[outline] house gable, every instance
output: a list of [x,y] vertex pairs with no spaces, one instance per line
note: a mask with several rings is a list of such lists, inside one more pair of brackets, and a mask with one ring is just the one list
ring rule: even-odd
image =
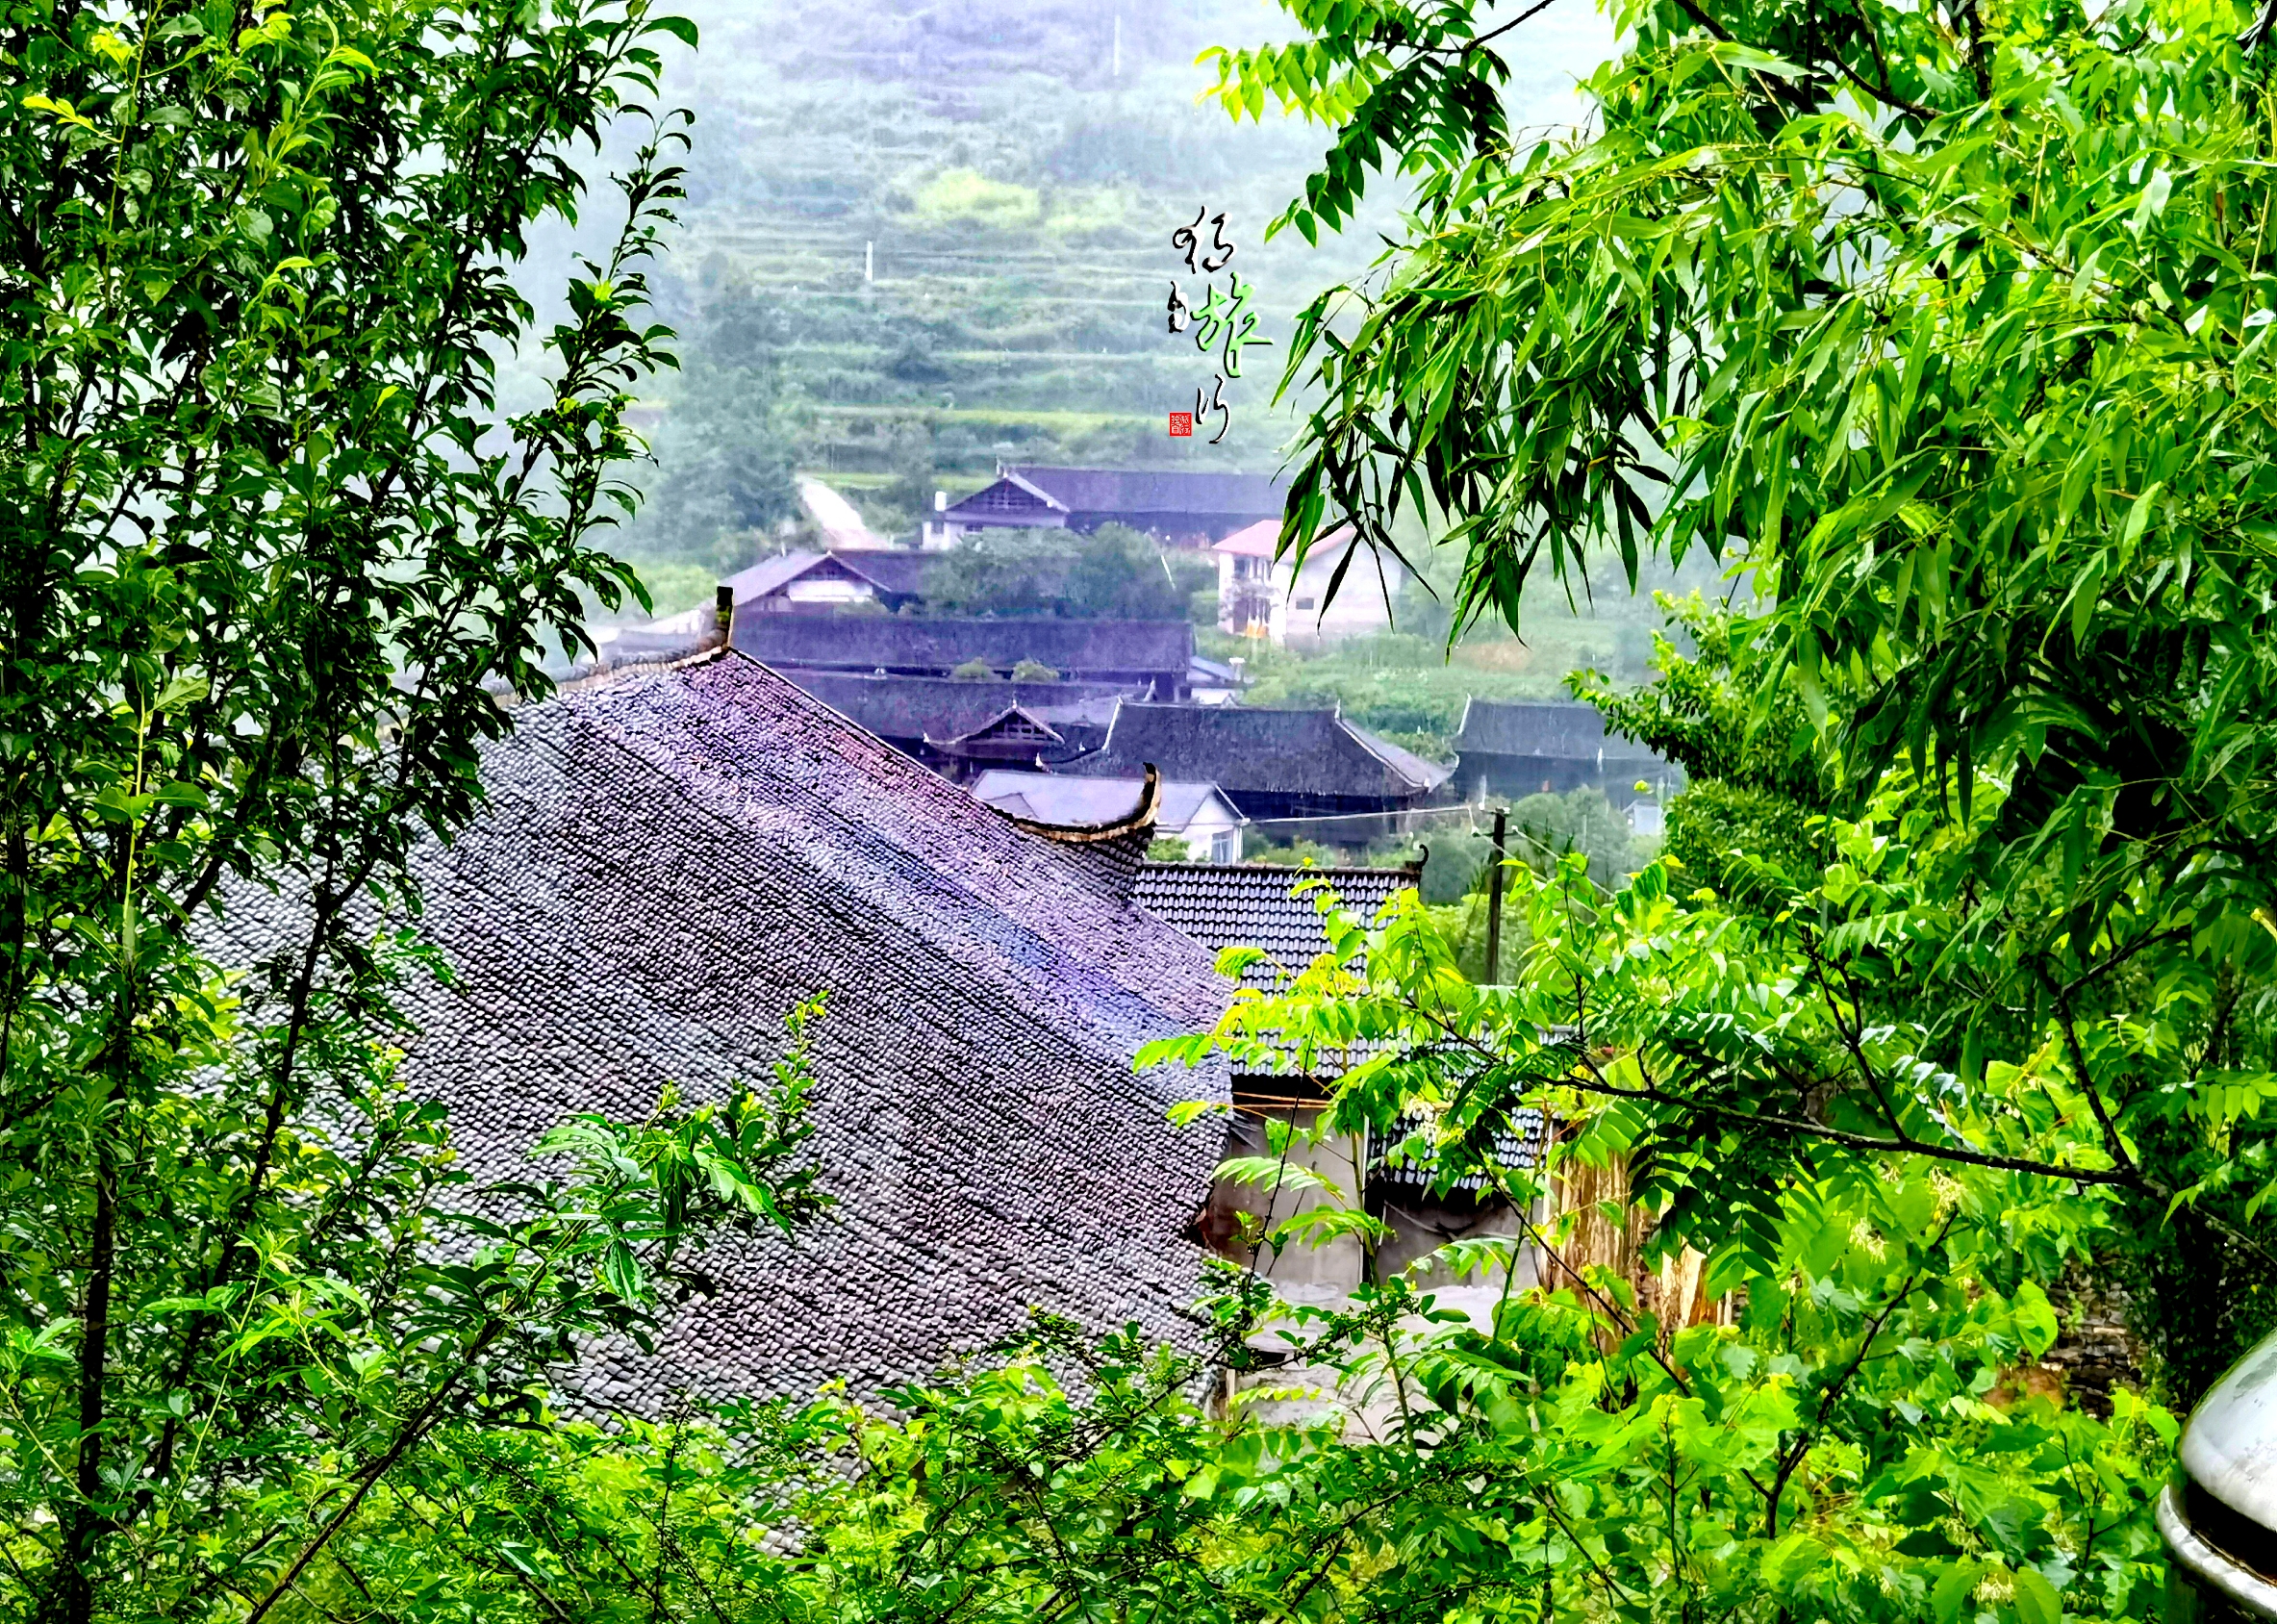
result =
[[1068,522],[1068,507],[1017,474],[1007,474],[948,508],[942,517],[951,523],[969,526],[1021,527],[1065,527]]

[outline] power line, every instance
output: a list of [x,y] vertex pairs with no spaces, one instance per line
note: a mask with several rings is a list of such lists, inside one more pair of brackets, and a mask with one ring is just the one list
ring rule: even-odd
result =
[[[1455,805],[1416,808],[1393,812],[1367,812],[1251,818],[1250,825],[1275,826],[1365,820],[1408,819],[1423,817],[1462,815],[1473,820],[1472,832],[1477,833],[1476,821],[1484,808],[1465,802]],[[1520,826],[1508,829],[1509,836],[1528,843],[1543,854],[1555,858],[1565,853]]]

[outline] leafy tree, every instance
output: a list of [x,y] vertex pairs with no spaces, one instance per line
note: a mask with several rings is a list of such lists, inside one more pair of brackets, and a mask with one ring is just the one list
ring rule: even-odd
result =
[[1017,682],[1057,682],[1062,676],[1058,671],[1031,658],[1023,658],[1014,665],[1011,673],[1011,679]]
[[951,670],[950,675],[953,679],[968,681],[994,681],[999,679],[996,672],[985,659],[976,656],[960,664]]
[[[160,0],[143,8],[16,10],[0,61],[8,362],[0,403],[0,1611],[54,1620],[301,1616],[372,1566],[429,1571],[390,1614],[417,1618],[446,1586],[400,1526],[448,1513],[425,1490],[448,1455],[544,1434],[547,1376],[586,1335],[645,1335],[660,1293],[686,1282],[688,1247],[719,1224],[786,1221],[812,1202],[797,1161],[801,1068],[760,1096],[691,1109],[667,1098],[645,1124],[566,1123],[511,1189],[471,1188],[437,1109],[404,1093],[386,1039],[394,978],[423,973],[407,852],[475,810],[478,750],[511,724],[501,696],[543,696],[545,643],[577,648],[582,594],[614,604],[631,576],[595,547],[621,506],[631,386],[667,358],[662,329],[641,325],[644,266],[677,190],[675,121],[638,113],[656,93],[656,35],[694,36],[643,3],[222,6]],[[530,231],[589,205],[579,163],[628,114],[649,136],[615,187],[616,243],[569,281],[566,315],[542,332],[513,280]],[[502,419],[491,392],[496,359],[523,347],[545,356],[544,404]]]
[[1183,585],[1163,550],[1151,537],[1124,525],[1106,524],[1083,539],[1068,579],[1068,597],[1077,612],[1091,618],[1133,620],[1184,620],[1190,593],[1200,587],[1200,577],[1191,574]]
[[952,616],[1050,614],[1061,611],[1066,601],[1065,586],[1072,549],[1062,532],[974,531],[924,571],[924,606],[933,613]]
[[[1404,893],[1371,923],[1325,903],[1333,952],[1273,995],[1241,1001],[1213,1032],[1156,1046],[1141,1058],[1205,1059],[1267,1074],[1360,1049],[1313,1134],[1372,1134],[1387,1157],[1421,1161],[1440,1189],[1480,1180],[1525,1216],[1563,1180],[1622,1170],[1661,1267],[1639,1274],[1589,1254],[1581,1210],[1443,1247],[1424,1272],[1373,1281],[1330,1307],[1278,1303],[1252,1275],[1225,1274],[1205,1348],[1183,1359],[1115,1337],[1088,1350],[1048,1325],[1029,1358],[895,1401],[896,1419],[845,1414],[861,1475],[812,1508],[817,1579],[840,1617],[1006,1618],[1123,1607],[1141,1617],[1995,1618],[2003,1624],[2156,1614],[2164,1578],[2151,1509],[2177,1427],[2172,1414],[2122,1387],[2106,1420],[2030,1390],[2018,1376],[2060,1332],[2041,1281],[2111,1227],[2128,1185],[2054,1049],[1940,1082],[1938,1114],[1890,1085],[1919,1062],[1916,1028],[1859,1028],[1854,987],[1936,963],[1961,912],[1931,901],[1956,850],[1920,813],[1830,831],[1838,858],[1826,882],[1770,918],[1672,894],[1658,863],[1618,894],[1596,892],[1579,856],[1516,880],[1526,929],[1511,985],[1481,989],[1461,976],[1429,907]],[[1273,1238],[1280,1246],[1382,1230],[1358,1198],[1303,1174],[1316,1200]],[[1278,1142],[1226,1172],[1269,1186],[1297,1179]],[[1531,1156],[1505,1151],[1531,1111],[1571,1127]],[[1189,1403],[1206,1363],[1229,1372],[1221,1418]],[[1912,933],[1869,927],[1900,914]]]
[[700,563],[720,574],[741,569],[765,550],[773,529],[801,512],[794,477],[799,438],[795,393],[785,381],[782,350],[792,340],[788,317],[780,308],[745,286],[730,284],[708,300],[688,346],[688,359],[669,414],[654,438],[655,469],[645,481],[647,498],[628,539],[632,551],[661,559]]
[[2068,5],[1859,7],[1834,23],[1808,5],[1651,0],[1618,12],[1629,45],[1589,82],[1597,122],[1578,137],[1518,142],[1494,98],[1519,20],[1481,33],[1476,7],[1457,0],[1418,11],[1293,5],[1310,39],[1221,58],[1224,101],[1253,113],[1272,97],[1336,127],[1327,168],[1286,217],[1306,231],[1348,213],[1371,165],[1396,150],[1417,183],[1418,214],[1375,278],[1319,300],[1299,325],[1290,367],[1323,391],[1298,450],[1287,540],[1297,550],[1340,520],[1384,546],[1403,499],[1443,508],[1465,558],[1460,616],[1517,615],[1533,566],[1569,575],[1599,557],[1709,550],[1748,574],[1764,607],[1731,622],[1732,670],[1756,729],[1795,705],[1820,738],[1832,809],[1855,819],[1895,780],[1964,853],[1937,905],[1967,903],[1947,975],[1904,993],[1924,1059],[1969,1080],[2053,1045],[2129,1196],[2124,1224],[2165,1261],[2140,1277],[2164,1379],[2185,1399],[2277,1317],[2277,1256],[2256,1231],[2277,1149],[2258,1114],[2272,1089],[2268,662],[2272,469],[2261,280],[2271,272],[2267,27],[2253,9],[2189,0],[2141,0],[2087,14]]
[[932,612],[950,615],[1052,615],[1075,618],[1157,620],[1184,618],[1189,586],[1181,586],[1160,548],[1147,536],[1124,526],[1108,524],[1086,536],[1048,530],[976,532],[926,571],[925,601]]
[[1822,817],[1834,806],[1833,776],[1813,743],[1813,731],[1801,704],[1790,696],[1776,699],[1759,724],[1734,672],[1734,626],[1694,596],[1685,601],[1660,600],[1695,650],[1686,657],[1665,637],[1657,638],[1652,665],[1658,680],[1636,692],[1617,693],[1593,673],[1576,673],[1570,683],[1577,695],[1597,704],[1610,729],[1648,746],[1684,769],[1688,781],[1669,807],[1663,850],[1690,874],[1725,891],[1745,891],[1764,866],[1784,875],[1789,884],[1805,883],[1832,857],[1823,836]]

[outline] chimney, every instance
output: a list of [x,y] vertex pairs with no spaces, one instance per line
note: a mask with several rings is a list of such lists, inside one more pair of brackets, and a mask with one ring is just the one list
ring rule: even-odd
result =
[[946,491],[937,489],[934,495],[934,509],[936,513],[945,512],[948,506],[948,496]]
[[726,583],[720,583],[716,589],[716,617],[717,642],[723,645],[731,640],[734,606],[734,589]]

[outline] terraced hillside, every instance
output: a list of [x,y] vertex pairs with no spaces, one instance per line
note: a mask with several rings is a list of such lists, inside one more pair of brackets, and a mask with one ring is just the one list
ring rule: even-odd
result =
[[[684,233],[664,290],[668,312],[688,336],[690,373],[656,402],[662,483],[685,476],[698,440],[710,446],[725,392],[770,397],[725,433],[795,438],[794,463],[853,495],[881,529],[908,528],[935,488],[960,494],[986,480],[998,459],[1258,468],[1276,465],[1290,418],[1270,404],[1292,315],[1321,288],[1365,265],[1377,244],[1364,230],[1311,249],[1293,233],[1268,245],[1262,227],[1298,189],[1324,141],[1319,132],[1277,118],[1236,126],[1194,99],[1211,74],[1193,60],[1203,47],[1270,38],[1278,13],[1252,0],[1173,0],[1147,6],[1064,0],[708,0],[687,8],[703,29],[704,46],[674,85],[698,112]],[[1203,205],[1227,211],[1242,271],[1275,345],[1227,388],[1233,424],[1220,446],[1167,436],[1166,413],[1191,404],[1212,369],[1188,340],[1165,332],[1165,305],[1174,271],[1200,297],[1169,238]],[[1600,24],[1582,13],[1579,47],[1542,52],[1513,98],[1555,116]],[[643,551],[675,552],[669,499],[640,536]]]

